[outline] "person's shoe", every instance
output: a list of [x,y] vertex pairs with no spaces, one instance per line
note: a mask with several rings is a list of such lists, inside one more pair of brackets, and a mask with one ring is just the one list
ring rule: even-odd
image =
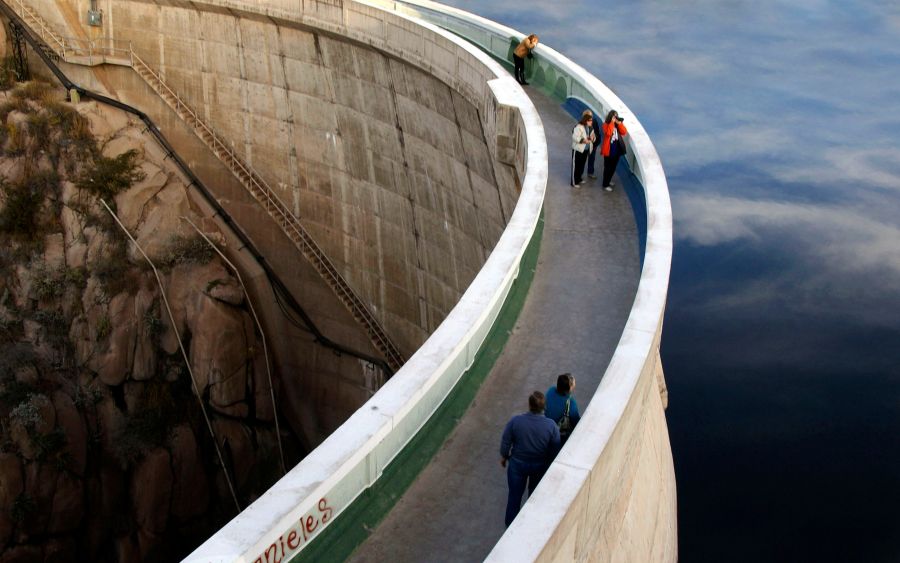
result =
[[615,182],[614,181],[610,181],[609,187],[613,187],[615,186]]
[[588,174],[589,178],[593,179],[597,179],[597,176],[593,174]]
[[524,85],[529,85],[529,82],[525,81],[522,81],[521,84]]
[[609,192],[613,191],[613,189],[611,185],[609,186],[605,186],[604,189],[605,191]]

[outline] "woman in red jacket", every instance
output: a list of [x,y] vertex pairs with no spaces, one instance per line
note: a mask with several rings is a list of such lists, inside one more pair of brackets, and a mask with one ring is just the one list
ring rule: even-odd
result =
[[603,136],[601,147],[601,153],[604,158],[604,165],[602,186],[607,191],[611,191],[615,183],[611,181],[615,172],[619,159],[622,155],[619,153],[617,140],[621,137],[627,136],[627,130],[615,110],[610,110],[603,124],[601,125]]

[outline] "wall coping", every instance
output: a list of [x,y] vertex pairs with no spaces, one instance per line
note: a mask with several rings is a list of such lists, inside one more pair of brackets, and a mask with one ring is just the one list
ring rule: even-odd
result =
[[[253,503],[188,556],[185,561],[254,561],[273,545],[280,558],[298,553],[334,518],[379,477],[385,466],[398,454],[472,364],[518,273],[519,265],[538,224],[547,183],[548,167],[546,140],[539,115],[530,99],[500,64],[469,43],[433,25],[399,13],[383,10],[389,3],[345,0],[337,6],[323,0],[320,7],[327,16],[322,28],[360,39],[359,27],[351,32],[337,22],[347,22],[351,9],[357,8],[369,17],[382,17],[381,41],[387,24],[403,24],[406,28],[454,44],[458,56],[472,56],[495,77],[486,83],[498,104],[516,109],[524,126],[527,148],[525,171],[519,200],[504,232],[479,273],[450,313],[423,345],[380,390],[310,454]],[[280,0],[245,2],[226,0],[202,0],[206,3],[318,25],[318,20],[287,8],[298,4]],[[302,523],[315,514],[317,526],[296,550],[286,551],[284,545],[289,531],[302,530]],[[441,395],[435,405],[427,405],[429,392]],[[385,52],[393,51],[374,39],[368,43]],[[320,2],[304,0],[301,11]],[[427,58],[425,48],[412,59]],[[354,490],[341,490],[342,484]]]
[[[538,559],[558,530],[565,538],[569,532],[560,529],[564,518],[603,454],[631,399],[640,378],[657,359],[668,288],[672,254],[672,213],[667,183],[659,156],[645,129],[626,105],[600,80],[565,56],[542,43],[536,49],[536,54],[570,76],[591,95],[607,107],[615,107],[628,123],[628,141],[633,171],[643,185],[647,206],[647,239],[641,275],[635,299],[624,330],[610,363],[579,424],[530,499],[488,556],[487,561],[533,561]],[[522,38],[525,34],[465,11],[424,0],[402,0],[394,3],[403,11],[427,18],[423,10],[454,18],[499,36]]]

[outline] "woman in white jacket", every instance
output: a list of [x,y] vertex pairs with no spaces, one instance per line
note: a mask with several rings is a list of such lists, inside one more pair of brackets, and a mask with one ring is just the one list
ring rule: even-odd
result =
[[585,112],[573,130],[572,137],[572,168],[571,187],[577,187],[584,183],[582,177],[587,159],[593,147],[592,146],[595,141],[593,130],[593,120],[591,112]]

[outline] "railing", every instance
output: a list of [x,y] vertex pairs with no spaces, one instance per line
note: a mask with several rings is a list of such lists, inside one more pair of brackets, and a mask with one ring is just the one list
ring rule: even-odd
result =
[[142,59],[132,51],[131,55],[132,65],[135,70],[187,124],[194,128],[200,137],[220,160],[230,168],[253,197],[257,200],[304,255],[333,290],[342,303],[363,326],[374,345],[385,357],[392,369],[397,370],[405,362],[399,350],[388,337],[384,329],[343,277],[328,257],[300,223],[296,217],[259,174],[246,164],[222,138],[200,118],[198,114]]
[[65,39],[57,34],[45,23],[43,19],[32,11],[30,7],[24,4],[22,0],[11,0],[10,5],[13,9],[32,29],[36,31],[39,35],[59,56],[63,57],[66,52],[66,44]]
[[[502,63],[511,66],[511,54],[522,35],[513,29],[497,25],[485,19],[462,11],[444,10],[435,7],[440,5],[433,2],[412,0],[376,0],[381,4],[392,6],[397,11],[421,18],[464,37]],[[545,46],[539,45],[536,56],[526,62],[531,87],[539,88],[552,97],[564,101],[569,97],[579,100],[602,116],[615,105],[620,115],[625,116],[628,110],[617,97],[613,96],[612,101],[607,95],[599,93],[596,88],[599,84],[604,91],[611,93],[601,82],[588,73],[591,84],[582,81],[573,70],[574,63]],[[624,158],[639,180],[643,183],[643,173],[636,154],[629,146],[629,152]],[[631,144],[631,135],[624,138],[627,144]],[[628,120],[629,129],[632,120]]]
[[109,64],[130,65],[130,61],[132,50],[130,42],[106,37],[93,40],[61,36],[22,0],[10,0],[9,4],[13,9],[31,29],[38,33],[40,37],[60,58],[68,62],[92,66],[100,64]]
[[209,190],[177,153],[152,120],[138,109],[98,93],[83,89],[73,82],[63,73],[45,50],[49,50],[55,54],[40,38],[31,36],[34,32],[4,0],[0,0],[0,11],[10,18],[19,18],[18,24],[29,28],[29,33],[25,35],[25,39],[32,47],[47,67],[68,91],[77,90],[83,96],[134,115],[146,125],[148,131],[171,158],[182,173],[197,190],[214,212],[239,241],[242,248],[248,252],[263,270],[277,300],[299,317],[299,322],[314,335],[317,342],[339,354],[345,354],[363,361],[377,368],[375,389],[378,389],[393,372],[389,365],[383,360],[347,347],[334,341],[322,332],[306,313],[252,241],[215,198]]
[[94,40],[84,40],[60,36],[22,0],[12,0],[13,10],[66,62],[91,65],[107,62],[131,66],[198,135],[219,159],[228,166],[248,191],[263,207],[313,266],[343,304],[363,327],[377,350],[382,353],[391,369],[395,371],[401,367],[405,360],[399,350],[387,335],[385,330],[296,217],[259,174],[243,161],[223,140],[163,79],[156,71],[134,52],[131,42],[105,38]]

